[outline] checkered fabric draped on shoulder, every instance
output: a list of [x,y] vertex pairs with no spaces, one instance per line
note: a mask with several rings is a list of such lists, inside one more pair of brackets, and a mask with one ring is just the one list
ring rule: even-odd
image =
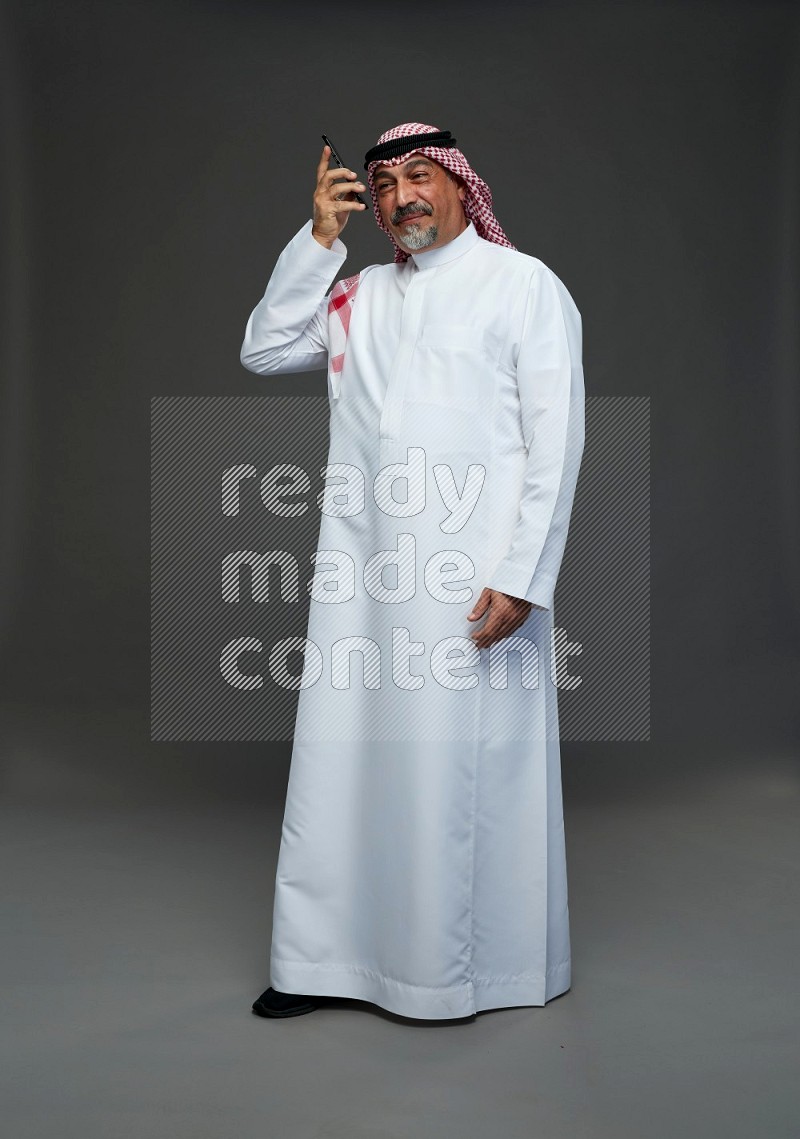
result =
[[333,382],[334,394],[338,396],[338,380],[343,368],[347,336],[349,329],[353,305],[360,280],[360,273],[337,282],[329,295],[328,312],[329,344],[329,373]]

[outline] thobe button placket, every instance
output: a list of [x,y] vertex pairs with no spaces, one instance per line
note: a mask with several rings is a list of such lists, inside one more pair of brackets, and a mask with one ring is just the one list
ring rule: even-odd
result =
[[398,349],[389,378],[380,420],[380,440],[382,449],[386,443],[389,449],[399,441],[406,387],[416,344],[421,326],[425,291],[428,279],[434,269],[424,271],[417,270],[409,282],[402,303],[400,334]]

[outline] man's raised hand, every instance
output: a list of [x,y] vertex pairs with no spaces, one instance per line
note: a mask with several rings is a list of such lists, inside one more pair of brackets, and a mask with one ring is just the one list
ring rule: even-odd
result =
[[[346,225],[350,211],[367,209],[365,205],[355,199],[354,192],[366,190],[366,186],[359,181],[356,173],[345,168],[335,167],[330,170],[328,165],[331,155],[331,148],[326,144],[323,148],[317,171],[317,184],[313,200],[313,212],[312,233],[318,242],[330,249]],[[344,190],[343,178],[351,182],[351,190]]]

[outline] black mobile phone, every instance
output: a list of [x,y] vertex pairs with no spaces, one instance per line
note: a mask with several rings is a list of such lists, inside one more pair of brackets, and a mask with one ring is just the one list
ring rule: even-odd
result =
[[[330,139],[324,134],[321,135],[323,142],[330,147],[331,152],[331,156],[340,168],[347,168],[343,162]],[[355,193],[355,198],[362,204],[367,205],[367,204],[361,194],[353,192]]]

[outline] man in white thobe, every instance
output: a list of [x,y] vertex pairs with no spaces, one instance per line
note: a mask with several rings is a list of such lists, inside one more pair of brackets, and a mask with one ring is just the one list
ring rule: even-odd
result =
[[[289,242],[248,322],[240,359],[252,372],[276,375],[328,367],[330,439],[303,668],[276,882],[269,987],[252,1006],[258,1015],[279,1017],[309,1012],[326,996],[362,999],[404,1016],[425,1019],[462,1018],[490,1008],[541,1005],[570,988],[570,946],[553,633],[553,595],[563,554],[584,440],[584,397],[580,314],[564,285],[544,263],[513,248],[492,212],[492,195],[446,131],[409,122],[386,132],[366,156],[366,186],[353,171],[330,167],[327,145],[319,162],[312,217]],[[340,235],[351,214],[368,208],[356,195],[369,188],[375,218],[394,243],[395,259],[335,283],[347,253]]]

